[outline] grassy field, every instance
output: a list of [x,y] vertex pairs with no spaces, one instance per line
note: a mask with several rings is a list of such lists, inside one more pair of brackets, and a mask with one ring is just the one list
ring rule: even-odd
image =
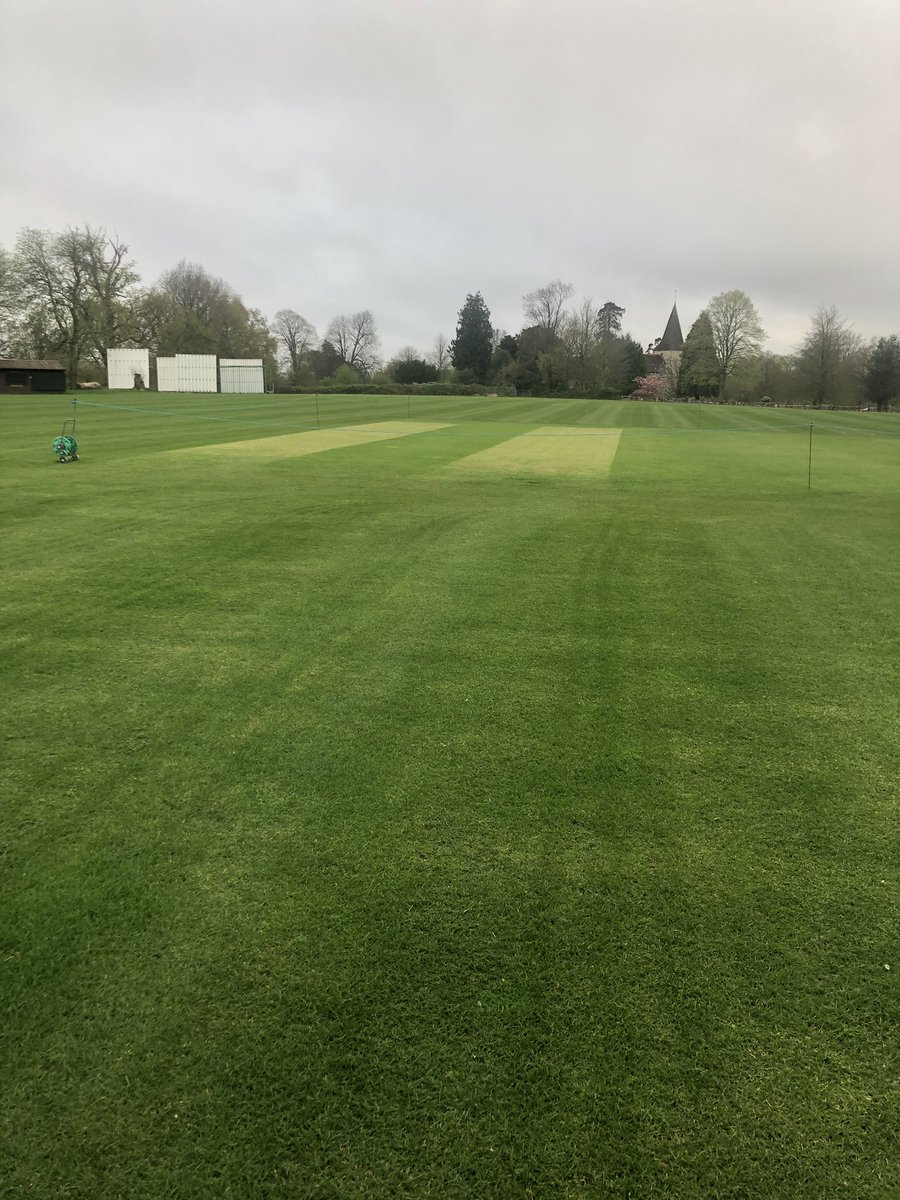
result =
[[809,414],[696,406],[486,399],[134,396],[118,392],[79,404],[79,464],[56,465],[49,446],[71,408],[68,398],[0,399],[3,512],[2,1018],[0,1196],[91,1198],[395,1198],[878,1198],[898,1195],[898,917],[900,417],[816,413],[808,491]]

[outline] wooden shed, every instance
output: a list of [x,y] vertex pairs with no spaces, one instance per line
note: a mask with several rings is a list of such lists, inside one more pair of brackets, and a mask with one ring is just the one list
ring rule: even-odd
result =
[[34,360],[4,359],[0,358],[0,393],[23,394],[46,393],[61,393],[66,391],[66,374],[61,364],[54,360]]

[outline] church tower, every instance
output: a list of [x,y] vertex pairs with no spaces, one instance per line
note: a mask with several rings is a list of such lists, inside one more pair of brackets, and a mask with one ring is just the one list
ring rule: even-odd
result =
[[684,345],[684,340],[681,328],[676,301],[671,311],[662,337],[649,345],[645,357],[645,361],[648,374],[661,374],[667,371],[677,376]]

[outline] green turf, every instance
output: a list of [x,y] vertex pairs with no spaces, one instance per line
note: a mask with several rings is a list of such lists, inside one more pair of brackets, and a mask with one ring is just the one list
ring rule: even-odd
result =
[[[4,743],[0,1195],[85,1198],[638,1197],[888,1197],[898,1175],[898,716],[897,567],[900,536],[900,418],[875,414],[815,414],[811,491],[807,490],[809,414],[699,406],[465,398],[295,397],[133,396],[119,392],[79,405],[79,464],[56,465],[49,446],[71,408],[66,397],[2,400]],[[550,424],[589,438],[624,429],[609,477],[471,475],[449,467],[468,455]],[[285,460],[169,453],[187,447],[406,418],[447,423],[442,429]]]

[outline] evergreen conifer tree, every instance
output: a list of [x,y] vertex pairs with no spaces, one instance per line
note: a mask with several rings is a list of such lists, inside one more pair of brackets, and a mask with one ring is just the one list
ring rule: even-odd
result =
[[697,318],[686,337],[678,374],[677,393],[681,396],[708,397],[717,395],[721,373],[717,357],[712,327],[708,313],[704,310]]
[[892,401],[900,400],[900,341],[895,334],[887,338],[883,337],[874,342],[870,350],[863,375],[863,379],[866,395],[870,403],[874,403],[879,411],[887,411]]
[[450,347],[452,364],[461,374],[478,382],[486,382],[489,373],[493,349],[490,313],[480,293],[468,294],[465,303],[459,312],[455,338]]

